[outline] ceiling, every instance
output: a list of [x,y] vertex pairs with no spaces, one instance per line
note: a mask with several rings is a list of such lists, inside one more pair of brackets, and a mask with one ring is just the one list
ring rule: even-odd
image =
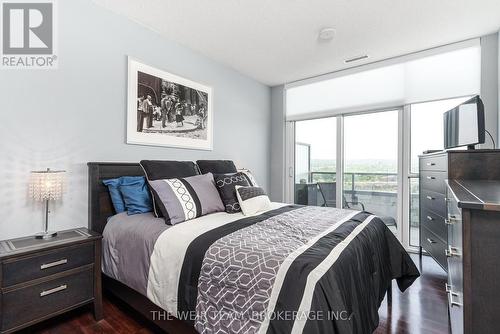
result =
[[[500,27],[500,0],[293,0],[102,0],[93,1],[158,32],[167,38],[196,51],[270,86],[281,84],[358,65],[496,32]],[[325,27],[334,27],[337,35],[331,42],[318,41],[318,32]],[[369,59],[346,65],[344,59],[368,53]]]

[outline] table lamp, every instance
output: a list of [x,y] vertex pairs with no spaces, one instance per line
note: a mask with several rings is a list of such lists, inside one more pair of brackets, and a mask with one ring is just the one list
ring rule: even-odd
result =
[[49,201],[55,201],[62,198],[64,183],[64,175],[65,171],[54,171],[49,169],[42,171],[32,171],[29,186],[29,196],[36,201],[45,201],[45,231],[36,234],[34,238],[41,239],[49,239],[56,236],[58,232],[50,231],[48,230],[49,208]]

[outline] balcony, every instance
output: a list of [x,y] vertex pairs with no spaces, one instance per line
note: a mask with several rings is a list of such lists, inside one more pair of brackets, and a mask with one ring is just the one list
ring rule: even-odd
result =
[[[346,172],[344,175],[344,201],[350,208],[362,210],[363,205],[365,210],[380,216],[397,218],[397,173],[359,172]],[[325,206],[325,200],[319,189],[317,184],[321,182],[336,182],[337,178],[335,172],[324,171],[316,172],[302,173],[295,178],[300,182],[295,184],[295,200],[296,204]],[[410,234],[411,244],[417,246],[419,243],[418,228],[419,224],[419,209],[418,178],[416,183],[411,182],[410,225],[411,229]],[[390,226],[394,233],[397,227]],[[333,198],[326,199],[328,201],[336,200]],[[332,198],[336,196],[330,194]]]

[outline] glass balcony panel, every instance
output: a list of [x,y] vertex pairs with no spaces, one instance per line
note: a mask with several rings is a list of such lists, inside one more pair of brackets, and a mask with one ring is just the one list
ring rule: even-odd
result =
[[331,201],[332,194],[331,193],[332,185],[335,181],[336,161],[336,135],[337,119],[333,117],[320,119],[300,121],[295,122],[295,203],[304,205],[335,206],[335,203]]
[[379,216],[392,231],[397,232],[397,221],[398,203],[397,199],[398,179],[398,110],[391,110],[382,112],[345,116],[344,121],[344,206],[370,212]]

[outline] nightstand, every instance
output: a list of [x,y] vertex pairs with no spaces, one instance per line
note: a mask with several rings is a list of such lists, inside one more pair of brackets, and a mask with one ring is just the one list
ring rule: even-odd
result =
[[57,236],[49,240],[36,239],[32,236],[8,240],[0,241],[0,334],[9,333],[27,327],[36,323],[84,305],[93,304],[94,316],[96,320],[102,320],[101,265],[101,242],[102,236],[85,228],[79,228],[57,232]]

